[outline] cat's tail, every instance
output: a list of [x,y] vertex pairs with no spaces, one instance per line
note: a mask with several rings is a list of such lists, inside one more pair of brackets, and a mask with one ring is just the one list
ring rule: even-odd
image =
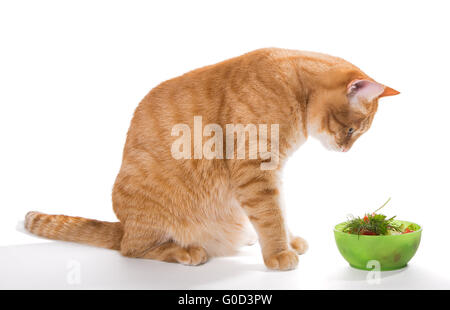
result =
[[68,241],[87,244],[105,248],[119,250],[123,232],[122,226],[120,222],[108,222],[78,217],[74,217],[62,215],[49,215],[34,211],[26,213],[25,222],[25,228],[33,234],[51,239]]

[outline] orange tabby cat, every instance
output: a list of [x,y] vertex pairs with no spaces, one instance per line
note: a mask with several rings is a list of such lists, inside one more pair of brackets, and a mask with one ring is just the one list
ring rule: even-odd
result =
[[[265,264],[272,269],[286,270],[295,268],[298,262],[297,255],[306,252],[307,244],[304,239],[292,235],[286,226],[284,211],[280,202],[280,171],[288,155],[302,144],[309,135],[319,138],[327,148],[346,152],[358,137],[369,129],[377,108],[379,97],[399,94],[394,90],[376,82],[356,67],[342,59],[322,54],[270,48],[258,50],[217,64],[198,69],[163,83],[151,90],[136,109],[128,134],[123,156],[123,162],[113,189],[113,208],[120,222],[114,223],[61,215],[48,215],[30,211],[26,216],[25,227],[32,233],[49,238],[83,243],[118,250],[125,256],[146,258],[192,265],[203,264],[209,257],[229,254],[255,239],[253,225],[259,239]],[[261,165],[269,161],[268,156],[240,159],[232,156],[208,158],[202,154],[202,145],[198,146],[195,141],[184,144],[184,153],[193,157],[174,158],[174,125],[183,124],[194,133],[194,140],[202,137],[202,124],[196,131],[194,119],[200,117],[203,124],[213,124],[225,129],[228,124],[277,124],[278,136],[258,131],[258,138],[267,138],[267,150],[277,145],[269,160],[277,164],[271,169],[262,169]],[[216,150],[226,138],[221,137],[215,146]],[[233,132],[231,142],[237,143]],[[231,154],[237,154],[238,146]]]

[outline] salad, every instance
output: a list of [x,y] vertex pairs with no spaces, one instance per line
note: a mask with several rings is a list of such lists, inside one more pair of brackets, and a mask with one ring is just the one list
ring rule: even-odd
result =
[[371,213],[365,214],[363,218],[357,217],[351,217],[344,225],[342,231],[346,233],[352,234],[363,235],[397,235],[402,234],[411,233],[420,229],[416,224],[411,224],[407,226],[395,220],[395,216],[389,218],[385,215],[376,213],[388,204],[391,199],[390,197],[380,208]]

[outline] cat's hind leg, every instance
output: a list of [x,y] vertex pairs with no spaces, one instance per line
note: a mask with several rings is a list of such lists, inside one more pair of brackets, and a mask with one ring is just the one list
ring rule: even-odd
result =
[[166,233],[157,229],[152,228],[152,226],[145,222],[144,217],[137,219],[128,219],[124,226],[124,234],[121,243],[120,251],[122,255],[129,257],[152,259],[168,262],[180,263],[186,265],[199,265],[205,263],[208,259],[208,255],[203,247],[195,245],[190,245],[183,247],[168,237]]
[[198,246],[194,246],[182,247],[176,243],[172,241],[167,241],[167,242],[150,249],[145,252],[140,258],[153,259],[168,262],[173,262],[180,263],[186,265],[190,265],[194,266],[199,265],[204,263],[208,260],[208,256],[206,252],[202,247]]

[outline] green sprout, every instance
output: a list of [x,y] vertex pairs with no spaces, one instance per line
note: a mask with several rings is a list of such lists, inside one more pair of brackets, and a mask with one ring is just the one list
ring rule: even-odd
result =
[[383,205],[370,214],[366,214],[363,218],[357,217],[353,217],[347,221],[342,231],[352,234],[363,235],[387,235],[392,232],[396,232],[401,233],[402,229],[401,225],[396,223],[394,220],[396,216],[389,218],[382,214],[375,214],[380,210],[388,204],[391,199],[390,197]]

